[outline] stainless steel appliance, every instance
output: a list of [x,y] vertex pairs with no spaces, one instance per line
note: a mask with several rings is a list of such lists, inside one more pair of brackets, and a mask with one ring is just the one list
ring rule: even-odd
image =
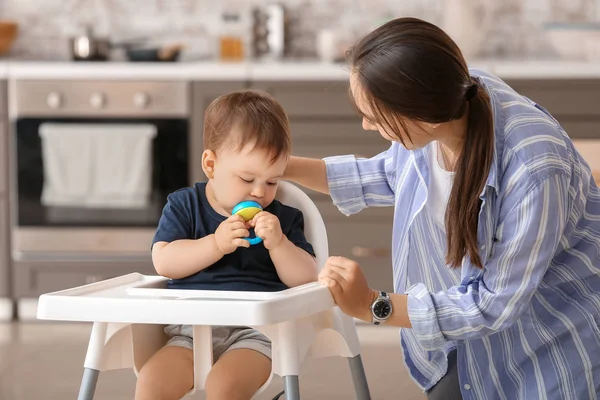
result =
[[71,51],[72,59],[75,61],[107,61],[110,56],[111,44],[108,38],[94,36],[92,28],[88,27],[85,34],[71,38],[69,42]]
[[252,40],[253,56],[260,59],[281,59],[286,55],[289,36],[289,24],[287,11],[283,5],[274,3],[260,8],[254,8],[253,13]]
[[[190,150],[193,146],[189,127],[190,105],[190,84],[182,81],[155,81],[15,80],[10,85],[12,168],[11,178],[13,227],[12,253],[14,261],[55,260],[149,260],[151,240],[168,194],[191,183],[192,170],[200,168]],[[125,167],[138,157],[143,146],[133,145],[131,152],[126,148],[129,132],[140,127],[149,127],[154,134],[147,150],[147,169],[142,166],[133,172],[137,180],[112,179],[105,173],[103,178],[95,178],[89,170],[115,167],[117,161]],[[146,191],[136,202],[111,204],[110,196],[92,203],[85,191],[96,183],[84,180],[103,179],[109,193],[135,191],[146,183]],[[82,189],[78,201],[63,203],[48,200],[48,190],[53,185],[53,190]],[[41,134],[49,127],[58,127],[69,133],[55,141],[51,148]],[[96,141],[85,144],[82,138],[86,133]],[[56,177],[66,172],[65,178],[56,182]],[[79,179],[74,187],[72,179]],[[117,181],[126,183],[118,186]],[[71,152],[65,152],[65,145]]]
[[[120,42],[115,42],[104,36],[95,36],[92,26],[85,26],[85,33],[69,38],[69,45],[72,61],[90,61],[94,62],[101,61],[108,61],[111,57],[112,50],[118,48],[123,48],[127,52],[134,47],[143,45],[149,40],[145,37],[133,38]],[[162,57],[155,56],[154,58],[162,60],[170,60],[177,57],[179,48],[175,49],[172,45],[164,49],[155,48],[155,54],[162,50]],[[135,58],[135,51],[134,57],[128,56],[128,58]],[[157,61],[155,60],[144,60],[147,61]],[[177,52],[177,56],[174,56],[175,52]],[[175,51],[171,50],[172,47]]]

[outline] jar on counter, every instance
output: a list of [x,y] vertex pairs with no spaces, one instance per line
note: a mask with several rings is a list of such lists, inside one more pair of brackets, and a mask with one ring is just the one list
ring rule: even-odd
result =
[[221,61],[242,61],[244,58],[244,48],[245,30],[243,21],[239,13],[235,12],[226,12],[222,14],[222,28],[221,33],[219,36],[219,53]]

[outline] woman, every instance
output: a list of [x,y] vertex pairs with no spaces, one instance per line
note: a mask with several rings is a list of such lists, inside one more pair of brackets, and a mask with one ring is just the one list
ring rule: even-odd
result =
[[395,206],[394,227],[392,238],[394,294],[387,295],[370,289],[357,263],[342,257],[331,257],[318,279],[328,286],[343,312],[366,321],[402,327],[401,342],[410,374],[432,399],[596,399],[600,386],[600,194],[589,169],[557,121],[542,107],[520,95],[495,76],[468,68],[456,44],[438,27],[420,20],[402,17],[374,30],[349,51],[351,96],[363,117],[363,129],[376,131],[392,142],[390,149],[368,160],[345,156],[317,160],[292,157],[285,178],[330,195],[342,213],[353,214],[369,206]]

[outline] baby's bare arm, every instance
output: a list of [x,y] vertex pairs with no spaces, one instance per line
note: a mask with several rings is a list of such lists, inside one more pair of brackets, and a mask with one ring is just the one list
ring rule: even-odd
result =
[[183,239],[170,242],[157,242],[153,245],[152,252],[152,258],[155,269],[159,275],[172,279],[181,279],[192,275],[204,269],[213,264],[222,258],[224,254],[217,246],[214,233],[197,240]]
[[276,268],[279,277],[283,283],[289,287],[294,287],[311,282],[316,281],[317,277],[316,262],[314,257],[301,248],[297,246],[284,236],[280,245],[270,251],[271,258]]
[[250,235],[241,216],[231,216],[220,224],[215,233],[199,239],[182,239],[171,242],[158,242],[154,244],[152,251],[153,262],[156,270],[160,275],[172,279],[181,279],[192,275],[210,266],[219,260],[226,254],[232,253],[239,247],[249,247],[249,243],[241,238]]

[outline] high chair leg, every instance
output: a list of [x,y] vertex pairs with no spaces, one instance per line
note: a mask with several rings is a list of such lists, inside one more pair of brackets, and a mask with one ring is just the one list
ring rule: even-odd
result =
[[299,376],[285,376],[284,378],[285,400],[300,400],[299,380]]
[[84,368],[84,371],[79,393],[78,400],[93,400],[94,395],[99,374],[100,371],[88,368]]
[[78,398],[78,400],[93,400],[97,381],[100,370],[102,369],[103,351],[106,339],[108,324],[103,322],[95,322],[93,325],[84,364],[84,372]]
[[371,400],[371,397],[367,379],[366,376],[363,365],[361,355],[356,355],[358,356],[348,358],[350,368],[356,396],[356,400]]

